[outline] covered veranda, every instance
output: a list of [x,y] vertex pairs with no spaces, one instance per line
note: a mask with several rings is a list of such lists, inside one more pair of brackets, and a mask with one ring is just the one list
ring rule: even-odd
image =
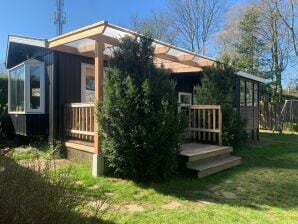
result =
[[[94,58],[94,101],[97,102],[101,100],[103,95],[104,62],[109,60],[113,55],[113,47],[116,46],[121,38],[127,35],[134,39],[141,37],[141,34],[118,26],[113,25],[105,21],[102,21],[97,23],[87,26],[48,40],[48,48],[57,51]],[[76,138],[78,141],[66,141],[66,146],[89,152],[95,154],[101,154],[100,143],[100,136],[98,132],[98,124],[95,118],[95,110],[94,103],[73,103],[65,105],[64,113],[66,117],[64,127],[66,137]],[[171,45],[158,40],[153,40],[154,54],[154,62],[157,67],[163,67],[168,73],[182,73],[201,72],[204,66],[211,66],[217,63],[215,60]],[[205,105],[191,105],[189,108],[189,132],[192,137],[215,142],[221,144],[221,107],[216,105],[211,106]],[[87,143],[83,145],[77,143],[83,141]]]

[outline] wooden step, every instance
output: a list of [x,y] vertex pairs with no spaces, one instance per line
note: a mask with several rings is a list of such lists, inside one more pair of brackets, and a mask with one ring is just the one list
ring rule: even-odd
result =
[[228,157],[220,158],[210,162],[204,163],[203,164],[199,162],[196,164],[197,163],[192,164],[188,167],[189,169],[194,170],[198,172],[198,178],[200,178],[213,174],[232,167],[236,166],[241,164],[241,159],[240,157],[232,156],[226,156]]
[[223,153],[213,156],[201,159],[188,161],[186,162],[186,166],[187,168],[194,164],[203,164],[214,161],[215,160],[217,160],[221,158],[225,158],[231,156],[231,153],[229,152],[225,152],[227,153]]
[[232,147],[203,144],[195,143],[188,143],[182,145],[181,148],[182,149],[180,153],[181,156],[187,157],[187,162],[192,162],[205,159],[207,158],[216,157],[220,155],[228,155],[233,151]]

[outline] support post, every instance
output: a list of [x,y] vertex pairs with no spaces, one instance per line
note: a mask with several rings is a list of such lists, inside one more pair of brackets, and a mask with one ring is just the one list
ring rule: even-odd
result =
[[[95,43],[95,99],[96,103],[98,103],[102,100],[103,92],[102,86],[103,80],[103,71],[104,73],[103,59],[104,43],[99,40],[98,39]],[[104,162],[101,153],[100,140],[99,125],[97,121],[96,115],[97,111],[95,107],[94,132],[94,153],[93,158],[92,175],[94,176],[98,176],[103,174]]]
[[218,141],[218,145],[220,145],[221,147],[222,143],[222,111],[221,106],[218,111],[218,127],[219,125],[218,129],[219,127]]

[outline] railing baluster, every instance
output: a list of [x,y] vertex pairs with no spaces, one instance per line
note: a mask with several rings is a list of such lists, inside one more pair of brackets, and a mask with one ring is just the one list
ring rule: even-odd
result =
[[218,105],[193,105],[189,107],[189,128],[188,132],[189,132],[191,137],[195,139],[200,140],[212,142],[217,142],[220,146],[222,143],[222,116],[221,107]]
[[75,103],[73,104],[66,104],[65,107],[64,111],[65,121],[65,133],[67,137],[74,137],[83,140],[93,141],[94,139],[94,104],[88,103],[89,104],[83,103]]

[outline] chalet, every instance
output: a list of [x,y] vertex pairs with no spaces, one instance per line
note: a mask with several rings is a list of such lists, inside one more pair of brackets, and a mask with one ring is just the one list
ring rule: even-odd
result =
[[[93,175],[99,175],[103,169],[103,160],[101,153],[98,125],[94,117],[95,111],[94,103],[102,99],[104,79],[109,60],[112,56],[112,48],[119,43],[119,38],[127,35],[137,39],[141,34],[124,28],[102,21],[47,40],[13,35],[8,37],[8,42],[6,60],[6,66],[9,71],[9,112],[16,134],[26,136],[46,136],[51,145],[60,140],[64,144],[67,150],[67,157],[71,159],[93,163]],[[213,142],[214,146],[193,143],[183,145],[181,155],[187,158],[187,168],[198,170],[199,178],[240,163],[240,158],[231,156],[231,147],[222,147],[222,121],[220,105],[196,105],[196,95],[193,88],[200,83],[203,66],[212,66],[218,61],[171,45],[158,40],[153,40],[154,54],[154,61],[157,67],[163,66],[172,78],[177,80],[177,99],[181,106],[189,109],[189,136],[197,140]],[[265,81],[261,78],[244,72],[238,72],[235,84],[235,108],[239,113],[247,118],[247,131],[249,138],[253,140],[258,139],[259,123],[259,84]],[[211,156],[216,156],[213,160],[205,160]]]

